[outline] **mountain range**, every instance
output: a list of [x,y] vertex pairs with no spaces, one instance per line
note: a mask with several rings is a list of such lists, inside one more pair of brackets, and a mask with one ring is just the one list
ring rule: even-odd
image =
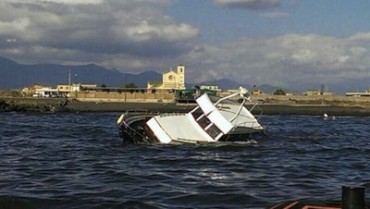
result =
[[[31,86],[35,84],[39,84],[51,86],[55,86],[61,84],[75,83],[94,84],[99,86],[104,85],[108,87],[122,87],[129,83],[133,83],[140,88],[145,88],[148,81],[162,81],[162,74],[150,70],[136,74],[126,73],[113,69],[108,69],[94,64],[82,65],[72,65],[44,64],[20,64],[15,61],[0,56],[0,89],[18,89]],[[208,84],[217,85],[222,89],[235,89],[242,85],[250,89],[252,86],[246,86],[228,79],[221,79],[219,80],[210,80],[195,84],[193,83],[186,83],[187,88],[191,88],[196,85]],[[264,93],[271,93],[279,87],[275,87],[267,85],[258,86]]]
[[55,86],[59,84],[68,84],[69,82],[74,83],[95,84],[99,86],[104,84],[105,86],[112,87],[121,87],[129,83],[133,83],[139,87],[146,87],[147,81],[156,80],[161,80],[162,78],[161,74],[153,71],[148,71],[137,74],[123,73],[116,70],[109,69],[93,64],[73,66],[52,64],[35,64],[31,65],[19,64],[12,60],[0,56],[0,89],[11,89],[22,88],[27,86],[31,86],[35,84],[41,84],[51,86]]

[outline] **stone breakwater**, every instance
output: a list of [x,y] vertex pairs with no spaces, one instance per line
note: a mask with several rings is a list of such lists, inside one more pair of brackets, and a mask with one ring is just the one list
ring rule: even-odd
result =
[[64,99],[55,99],[37,98],[33,98],[11,97],[0,97],[0,112],[13,112],[11,111],[20,112],[55,112],[68,111],[67,105],[68,101]]
[[258,100],[263,101],[263,105],[260,105],[265,114],[276,115],[290,115],[294,114],[305,115],[321,115],[326,114],[331,115],[366,116],[370,116],[370,97],[356,97],[334,96],[325,96],[321,95],[315,96],[287,96],[263,95],[253,97],[254,100]]
[[128,102],[107,100],[87,101],[81,101],[73,99],[57,98],[33,98],[11,97],[0,97],[0,112],[9,112],[13,111],[20,112],[120,112],[129,110],[134,109],[145,109],[150,111],[161,112],[182,112],[187,111],[195,105],[177,105],[176,103],[154,102]]
[[262,95],[253,97],[254,100],[263,100],[267,104],[272,104],[295,105],[322,105],[343,106],[357,107],[370,108],[370,97],[356,97],[334,96],[326,96],[322,95],[312,96],[290,96]]
[[[186,112],[192,109],[195,105],[190,103],[186,104],[177,104],[173,102],[129,102],[104,100],[94,101],[88,101],[68,100],[64,98],[33,98],[11,97],[0,98],[0,111],[35,112],[122,112],[133,109],[143,109],[156,112]],[[307,96],[268,96],[262,96],[254,97],[251,103],[245,104],[250,109],[256,101],[262,101],[258,108],[254,108],[252,112],[259,115],[261,112],[266,115],[321,115],[325,114],[338,116],[343,115],[370,116],[370,98],[363,98],[332,96],[319,96],[315,97]]]

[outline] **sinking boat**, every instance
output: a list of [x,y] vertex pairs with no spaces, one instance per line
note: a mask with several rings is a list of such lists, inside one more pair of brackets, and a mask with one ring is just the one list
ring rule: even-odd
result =
[[[145,111],[126,112],[118,118],[117,123],[120,127],[120,132],[124,140],[133,143],[161,143],[165,144],[180,143],[213,143],[223,141],[238,141],[249,140],[251,136],[258,133],[262,133],[264,129],[255,116],[250,112],[256,107],[258,107],[259,101],[249,110],[245,107],[245,103],[250,100],[250,96],[245,88],[240,87],[238,92],[232,94],[212,102],[208,94],[204,94],[196,99],[197,106],[189,112],[185,113],[152,113]],[[234,102],[229,99],[235,97],[240,97],[238,102]]]

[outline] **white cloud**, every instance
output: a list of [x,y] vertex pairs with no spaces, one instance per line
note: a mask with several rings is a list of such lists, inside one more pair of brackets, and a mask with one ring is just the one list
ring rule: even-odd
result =
[[126,33],[135,41],[145,41],[149,40],[154,36],[169,40],[170,41],[179,41],[190,38],[194,37],[197,35],[198,31],[197,29],[191,27],[190,25],[184,24],[174,25],[176,24],[166,25],[152,25],[148,24],[148,22],[144,20],[137,25],[130,26],[126,29]]
[[261,14],[261,16],[269,18],[280,18],[290,16],[290,14],[285,12],[267,12],[269,13],[265,13]]
[[104,0],[38,0],[36,1],[47,2],[61,3],[66,4],[99,4],[103,3]]
[[[323,83],[333,85],[340,81],[343,82],[355,79],[367,77],[370,79],[370,54],[367,49],[370,45],[363,42],[354,41],[353,36],[344,38],[314,35],[289,34],[283,36],[266,39],[241,39],[233,43],[218,47],[212,46],[202,46],[200,50],[195,50],[187,57],[194,65],[199,67],[199,71],[192,71],[192,78],[198,81],[224,78],[228,78],[238,81],[247,85],[260,84],[271,84],[293,89],[297,88],[312,87],[319,86]],[[211,60],[210,62],[203,62]]]
[[19,18],[19,19],[8,21],[1,21],[0,19],[0,34],[2,33],[19,32],[24,32],[26,28],[30,25],[30,20],[27,18]]
[[361,32],[357,33],[351,36],[349,39],[353,41],[366,42],[370,42],[370,32]]
[[31,4],[36,4],[51,3],[66,4],[70,4],[74,5],[79,4],[100,4],[104,2],[104,0],[5,0],[6,2],[13,3],[19,3],[26,4],[24,3]]
[[17,39],[13,38],[9,38],[5,40],[7,41],[5,42],[12,43],[13,43],[17,41]]
[[217,5],[225,7],[236,8],[259,9],[265,9],[277,6],[280,2],[282,0],[213,0],[213,2]]
[[[107,1],[101,0],[6,0],[6,2],[0,2],[0,45],[0,56],[6,56],[7,52],[15,51],[27,53],[27,57],[34,56],[29,52],[34,50],[35,46],[45,49],[56,49],[74,51],[75,57],[97,57],[92,54],[104,57],[111,55],[121,54],[132,59],[149,59],[149,57],[175,57],[189,50],[190,44],[198,34],[198,29],[186,23],[178,23],[165,13],[171,2],[167,0],[134,0],[130,1],[112,0]],[[52,52],[45,54],[44,58],[54,59],[56,55]],[[10,57],[22,61],[23,57],[20,53],[18,57]],[[69,62],[66,58],[59,55],[60,61]],[[17,40],[17,44],[6,41],[13,38]],[[34,57],[36,63],[40,58],[36,56],[37,52]],[[13,50],[21,46],[24,50]]]

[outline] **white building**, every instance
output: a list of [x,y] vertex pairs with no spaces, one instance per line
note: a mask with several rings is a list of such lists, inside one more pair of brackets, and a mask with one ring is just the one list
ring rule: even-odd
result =
[[50,87],[43,87],[45,88],[41,88],[35,89],[35,94],[33,94],[33,97],[58,97],[59,95],[58,89],[48,88]]

